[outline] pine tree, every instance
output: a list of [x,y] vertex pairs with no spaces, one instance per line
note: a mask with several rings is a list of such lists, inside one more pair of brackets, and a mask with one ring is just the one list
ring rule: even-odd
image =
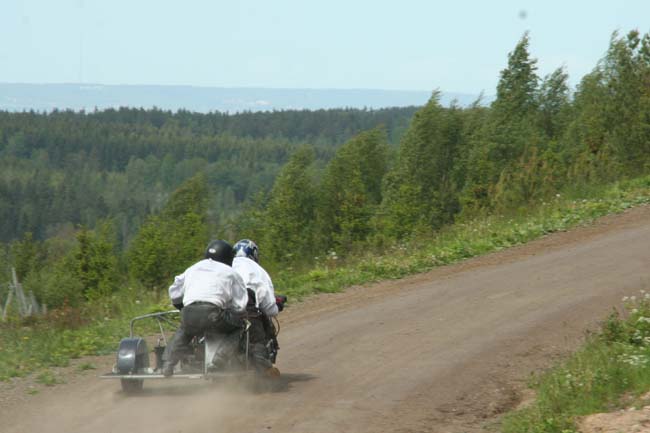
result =
[[537,66],[537,60],[530,57],[529,50],[529,36],[527,31],[519,41],[512,52],[508,53],[508,67],[501,71],[499,82],[497,86],[497,96],[492,106],[497,115],[505,122],[509,121],[514,118],[530,115],[537,109],[536,94],[539,79],[536,74]]
[[304,260],[314,252],[313,234],[316,200],[316,195],[310,169],[314,159],[314,152],[311,147],[307,146],[298,149],[280,172],[271,191],[268,205],[264,216],[265,224],[265,230],[263,242],[260,248],[264,248],[270,259],[278,263],[283,262]]
[[77,234],[77,244],[74,254],[74,262],[73,273],[82,286],[84,295],[91,298],[108,295],[117,289],[118,273],[118,260],[115,253],[114,234],[110,222],[104,222],[94,232],[82,227]]
[[40,263],[44,260],[46,255],[42,243],[38,241],[34,240],[33,236],[31,232],[26,232],[23,236],[22,240],[13,242],[10,246],[9,250],[13,260],[12,260],[17,276],[20,281],[24,280],[32,271],[37,270],[41,267]]
[[317,245],[322,250],[333,248],[343,253],[348,248],[340,249],[343,245],[364,240],[369,235],[371,228],[370,219],[381,200],[381,183],[387,169],[388,149],[385,132],[379,128],[358,134],[340,148],[325,170],[320,203],[318,209],[318,223]]
[[208,191],[205,176],[200,174],[182,184],[172,195],[160,214],[152,216],[142,227],[134,239],[128,251],[129,273],[146,288],[158,290],[171,283],[173,276],[181,272],[193,262],[201,258],[201,254],[208,241],[207,205]]
[[459,210],[456,192],[458,186],[454,184],[453,175],[462,139],[462,117],[460,109],[453,107],[445,109],[439,105],[439,93],[435,91],[428,103],[415,116],[400,145],[397,163],[386,177],[384,185],[384,194],[382,206],[386,229],[391,236],[404,237],[417,227],[435,229],[452,221],[454,214]]
[[549,140],[557,140],[563,133],[570,115],[569,111],[570,107],[570,99],[568,81],[568,75],[563,68],[558,68],[550,74],[545,77],[539,89],[538,99],[539,109],[540,125]]
[[530,57],[528,50],[529,38],[526,32],[517,44],[515,48],[508,56],[508,66],[502,71],[497,88],[497,98],[492,104],[489,115],[482,127],[471,137],[467,161],[467,175],[462,197],[463,211],[469,213],[492,206],[494,202],[495,188],[499,182],[503,188],[503,178],[511,178],[505,173],[517,170],[516,166],[523,162],[522,157],[527,154],[536,154],[537,150],[544,147],[544,134],[537,122],[539,109],[538,92],[539,79],[536,73],[536,60]]
[[647,98],[650,91],[647,87],[650,70],[650,39],[647,34],[643,37],[635,30],[628,33],[626,37],[619,37],[614,33],[609,49],[601,64],[609,95],[606,107],[606,121],[611,129],[608,135],[608,141],[620,162],[632,170],[639,170],[648,159],[648,154],[650,150],[650,133],[647,121],[650,114],[647,110]]
[[571,163],[570,177],[574,181],[585,182],[606,181],[618,178],[624,173],[633,174],[642,170],[650,160],[650,92],[650,38],[647,34],[642,37],[637,31],[632,31],[625,37],[621,37],[615,32],[612,36],[607,53],[594,70],[583,78],[576,93],[574,107],[576,116],[566,133],[567,150]]

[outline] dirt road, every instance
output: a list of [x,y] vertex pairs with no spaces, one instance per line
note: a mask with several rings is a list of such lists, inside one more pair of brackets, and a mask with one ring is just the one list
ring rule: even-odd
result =
[[273,394],[253,395],[240,388],[227,389],[198,382],[165,381],[146,383],[143,394],[132,398],[122,394],[118,381],[101,381],[91,374],[18,402],[7,402],[0,410],[0,430],[4,433],[65,433],[154,432],[158,433],[281,432],[480,432],[496,420],[499,414],[519,403],[530,373],[550,365],[555,359],[576,347],[587,328],[593,328],[623,297],[650,287],[650,207],[643,207],[599,221],[596,225],[550,236],[536,242],[402,280],[354,288],[342,294],[317,296],[291,308],[283,317],[279,366],[283,374],[281,390]]

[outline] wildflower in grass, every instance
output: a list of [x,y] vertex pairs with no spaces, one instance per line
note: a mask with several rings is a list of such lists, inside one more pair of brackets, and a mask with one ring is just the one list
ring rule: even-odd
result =
[[643,367],[647,365],[650,361],[648,356],[640,354],[624,354],[619,357],[619,361],[625,364],[629,365],[633,367]]

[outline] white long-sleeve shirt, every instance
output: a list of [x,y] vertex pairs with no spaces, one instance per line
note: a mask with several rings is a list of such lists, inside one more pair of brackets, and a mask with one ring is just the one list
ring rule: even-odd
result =
[[276,316],[278,313],[272,280],[266,271],[256,262],[246,257],[234,257],[232,268],[237,271],[244,281],[246,287],[252,289],[255,293],[257,306],[262,312],[268,316]]
[[230,267],[222,263],[208,259],[204,259],[191,266],[180,275],[176,276],[174,282],[169,288],[169,294],[174,304],[182,302],[184,306],[200,301],[212,303],[222,308],[240,312],[245,310],[248,300],[246,286],[240,275]]

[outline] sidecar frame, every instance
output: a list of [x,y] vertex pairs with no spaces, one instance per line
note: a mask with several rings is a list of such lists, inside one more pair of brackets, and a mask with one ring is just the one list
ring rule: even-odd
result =
[[[193,379],[216,380],[222,378],[248,376],[255,373],[255,370],[250,368],[249,355],[249,328],[250,324],[246,321],[245,335],[246,343],[243,369],[219,371],[210,371],[207,357],[203,356],[203,371],[182,372],[182,369],[170,377],[165,377],[162,373],[162,355],[168,342],[163,325],[166,324],[178,328],[179,322],[172,319],[173,315],[178,317],[180,313],[177,309],[138,316],[131,319],[129,329],[129,337],[121,340],[117,351],[116,362],[111,372],[100,376],[103,379],[120,379],[123,391],[129,394],[142,390],[144,379]],[[155,355],[156,364],[153,369],[149,364],[149,352],[146,339],[135,336],[134,329],[136,322],[146,319],[153,319],[157,322],[160,332],[158,343],[152,351]],[[204,339],[200,344],[207,345],[208,341]]]

